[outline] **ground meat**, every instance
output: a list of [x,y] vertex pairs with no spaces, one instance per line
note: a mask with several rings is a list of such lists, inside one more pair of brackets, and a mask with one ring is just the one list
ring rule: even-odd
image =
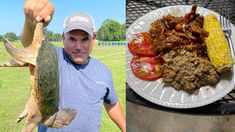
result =
[[220,78],[220,77],[211,63],[207,58],[198,57],[196,53],[183,50],[179,50],[175,51],[169,51],[171,52],[164,54],[164,58],[166,62],[163,66],[163,73],[164,71],[163,78],[163,82],[171,85],[176,89],[183,89],[186,91],[190,91],[198,89],[202,86],[209,85],[214,85],[218,83]]

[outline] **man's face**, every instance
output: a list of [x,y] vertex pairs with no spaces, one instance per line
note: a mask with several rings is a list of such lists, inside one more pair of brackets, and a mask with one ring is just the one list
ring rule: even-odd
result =
[[87,64],[88,62],[88,57],[93,47],[93,42],[96,38],[95,33],[93,38],[86,32],[82,30],[73,30],[63,35],[63,42],[65,51],[70,59],[75,63],[78,64]]

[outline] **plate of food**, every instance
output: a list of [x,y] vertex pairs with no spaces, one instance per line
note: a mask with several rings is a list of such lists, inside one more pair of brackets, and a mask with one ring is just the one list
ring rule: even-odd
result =
[[[126,36],[128,44],[126,51],[126,77],[128,85],[139,95],[149,101],[162,106],[173,108],[193,108],[203,106],[214,102],[220,99],[229,93],[234,87],[234,62],[228,45],[225,38],[220,39],[223,33],[217,32],[218,22],[220,15],[217,13],[208,9],[201,7],[185,5],[177,5],[175,6],[170,6],[158,9],[148,13],[137,20],[127,29]],[[232,36],[235,36],[235,28],[232,24]],[[213,20],[217,18],[217,24],[215,20]],[[234,38],[232,38],[234,43],[235,42]]]

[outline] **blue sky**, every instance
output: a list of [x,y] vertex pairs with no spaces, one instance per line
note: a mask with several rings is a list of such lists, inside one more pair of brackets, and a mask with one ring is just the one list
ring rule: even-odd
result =
[[[101,26],[103,21],[107,19],[112,19],[117,21],[122,24],[125,23],[125,0],[50,0],[54,5],[55,6],[55,10],[53,18],[48,28],[50,30],[57,33],[62,33],[62,27],[64,20],[65,17],[69,14],[73,12],[80,11],[85,12],[93,16],[96,26],[96,31]],[[2,35],[8,32],[14,32],[18,35],[20,34],[23,26],[24,20],[24,15],[23,10],[24,0],[15,0],[10,2],[9,0],[1,0],[0,17],[0,34]]]

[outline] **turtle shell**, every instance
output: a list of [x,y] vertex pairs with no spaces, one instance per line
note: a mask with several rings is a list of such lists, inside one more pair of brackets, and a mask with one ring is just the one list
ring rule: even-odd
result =
[[38,103],[39,108],[42,114],[42,115],[47,116],[51,115],[58,111],[59,99],[59,92],[60,88],[59,83],[59,79],[58,62],[56,53],[53,45],[48,42],[49,41],[44,40],[42,43],[41,47],[39,48],[38,55],[36,61],[36,82],[38,85],[38,87],[36,87],[36,96]]

